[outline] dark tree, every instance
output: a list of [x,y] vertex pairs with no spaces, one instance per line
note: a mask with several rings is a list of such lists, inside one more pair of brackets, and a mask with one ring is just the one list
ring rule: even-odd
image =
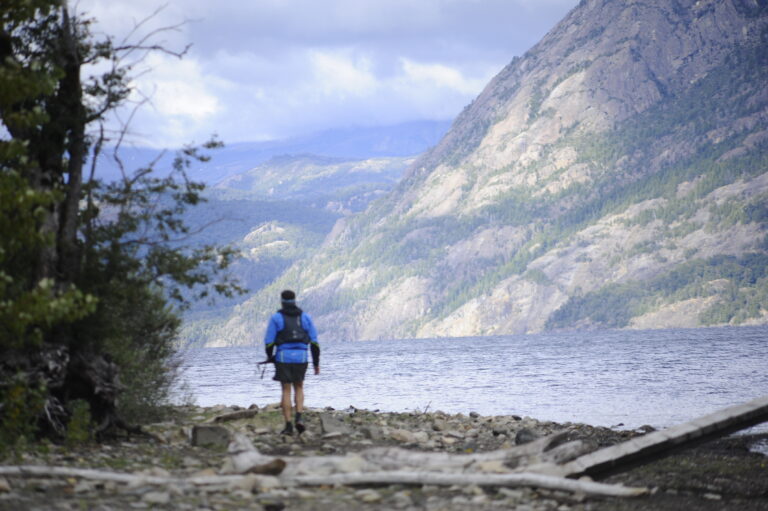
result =
[[[111,39],[96,40],[89,31],[91,21],[71,14],[65,2],[57,0],[4,0],[0,10],[0,269],[0,435],[9,443],[41,426],[40,432],[63,436],[75,402],[87,401],[98,434],[116,425],[126,427],[120,413],[154,406],[165,398],[173,380],[168,368],[174,356],[180,309],[213,291],[225,295],[243,291],[224,272],[236,254],[232,249],[207,246],[184,246],[191,233],[181,219],[186,208],[200,203],[203,186],[186,178],[190,164],[209,158],[191,146],[181,151],[170,169],[159,177],[152,164],[130,173],[123,168],[123,179],[108,184],[94,178],[97,155],[108,146],[119,149],[125,131],[105,136],[106,116],[128,103],[132,66],[151,50],[182,56],[186,49],[175,53],[151,42],[158,29],[130,44],[117,44]],[[100,63],[105,72],[82,81],[84,66]],[[213,140],[201,149],[210,149],[221,145]]]

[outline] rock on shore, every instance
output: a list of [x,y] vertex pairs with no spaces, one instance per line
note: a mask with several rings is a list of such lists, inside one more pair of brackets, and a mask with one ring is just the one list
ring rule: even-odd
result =
[[[289,466],[295,457],[323,456],[353,464],[357,456],[337,457],[376,447],[395,446],[422,452],[473,453],[507,448],[558,432],[567,432],[568,438],[586,441],[596,448],[620,442],[651,430],[620,431],[581,424],[559,424],[516,416],[486,416],[432,412],[386,413],[354,409],[314,409],[305,411],[307,432],[300,436],[281,436],[282,417],[276,404],[259,409],[220,406],[205,408],[190,406],[175,408],[166,421],[146,426],[147,436],[121,437],[104,443],[69,447],[45,443],[32,446],[24,453],[7,453],[2,466],[25,465],[96,470],[141,476],[128,483],[94,480],[83,477],[0,476],[0,509],[195,509],[316,510],[375,509],[504,509],[565,511],[615,509],[768,509],[768,457],[748,450],[750,443],[764,441],[768,435],[729,437],[611,478],[607,481],[654,488],[651,495],[635,499],[596,498],[577,493],[530,488],[479,487],[468,483],[450,486],[382,485],[365,487],[284,485],[277,477],[259,476],[216,479],[217,484],[190,484],[227,473],[227,444],[240,433],[263,455],[286,460]],[[283,467],[273,467],[278,474]]]

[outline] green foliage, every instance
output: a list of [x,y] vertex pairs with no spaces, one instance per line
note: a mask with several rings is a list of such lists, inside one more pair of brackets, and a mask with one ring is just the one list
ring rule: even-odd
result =
[[[160,404],[167,396],[173,377],[174,343],[179,324],[179,312],[194,300],[208,297],[212,292],[229,297],[243,291],[226,271],[238,254],[232,247],[184,244],[192,232],[182,218],[187,210],[203,202],[203,185],[190,180],[186,174],[193,162],[210,159],[200,151],[221,146],[215,140],[198,147],[184,147],[174,161],[172,170],[158,177],[152,164],[108,185],[88,178],[83,168],[89,158],[95,161],[105,140],[104,123],[108,113],[125,102],[130,92],[132,61],[136,46],[113,44],[111,39],[96,40],[89,31],[91,22],[69,16],[66,5],[58,1],[8,0],[0,9],[0,116],[4,135],[0,141],[0,384],[3,417],[0,432],[4,439],[29,438],[46,400],[62,402],[70,413],[68,441],[79,442],[88,437],[90,414],[106,414],[112,407],[97,409],[75,399],[91,399],[95,389],[40,388],[36,382],[10,380],[9,374],[22,371],[40,349],[54,347],[73,358],[115,360],[126,388],[120,410],[129,421],[137,419],[141,410]],[[86,63],[103,72],[81,82],[81,66]],[[142,39],[145,48],[155,47]]]
[[543,286],[551,285],[552,283],[551,279],[541,270],[537,268],[533,268],[526,271],[523,277],[526,279]]
[[684,263],[661,275],[648,281],[634,281],[621,284],[609,284],[585,295],[573,296],[550,317],[547,324],[548,328],[563,328],[584,322],[609,328],[620,328],[628,325],[631,318],[649,310],[661,300],[671,302],[697,297],[709,296],[717,292],[709,283],[724,278],[728,283],[727,291],[721,294],[722,301],[703,313],[701,319],[704,324],[740,323],[751,317],[759,317],[760,310],[768,304],[768,292],[765,285],[768,280],[768,253],[749,253],[739,258],[721,255]]
[[83,317],[94,310],[95,298],[73,287],[57,287],[52,278],[35,279],[37,268],[29,263],[37,262],[39,252],[50,248],[54,241],[49,234],[41,231],[46,209],[54,202],[57,194],[50,191],[37,191],[31,188],[25,179],[15,170],[0,171],[0,349],[19,348],[29,345],[40,345],[44,335],[61,323],[67,323]]
[[25,374],[20,373],[4,383],[0,389],[0,438],[0,456],[6,453],[7,449],[22,450],[27,443],[32,440],[37,429],[36,424],[38,417],[43,410],[45,402],[46,389],[42,386],[28,380]]
[[71,413],[65,436],[65,442],[69,447],[85,444],[93,439],[90,408],[88,401],[80,399],[76,399],[69,403]]

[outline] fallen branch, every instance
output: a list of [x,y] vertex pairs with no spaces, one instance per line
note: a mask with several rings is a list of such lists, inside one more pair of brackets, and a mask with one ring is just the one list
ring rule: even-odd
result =
[[85,469],[65,467],[24,465],[18,466],[0,466],[0,476],[23,477],[71,477],[91,480],[113,482],[135,485],[163,485],[183,483],[198,485],[227,483],[241,480],[247,476],[237,475],[209,476],[199,477],[181,478],[114,472],[92,469]]
[[634,466],[656,460],[674,453],[680,449],[688,447],[768,421],[768,395],[742,404],[725,408],[693,420],[623,442],[579,457],[557,468],[559,475],[573,477],[585,474],[594,477],[623,471]]
[[325,476],[295,476],[289,480],[298,485],[336,485],[400,484],[417,485],[438,485],[442,486],[465,485],[516,487],[526,486],[581,493],[596,496],[619,497],[635,497],[645,495],[650,491],[646,488],[637,488],[586,481],[576,480],[546,475],[527,473],[503,474],[460,474],[427,472],[381,471],[382,472],[336,474]]
[[506,474],[455,474],[426,472],[386,471],[366,473],[348,473],[316,476],[312,475],[274,478],[270,476],[244,475],[226,475],[180,478],[110,472],[100,470],[63,467],[33,466],[0,466],[0,476],[33,477],[72,477],[92,480],[117,482],[136,486],[147,485],[232,485],[247,479],[256,482],[268,482],[284,486],[360,485],[379,484],[437,485],[441,486],[464,485],[517,487],[526,486],[573,492],[580,492],[588,495],[612,497],[634,497],[648,494],[647,488],[635,488],[528,473]]

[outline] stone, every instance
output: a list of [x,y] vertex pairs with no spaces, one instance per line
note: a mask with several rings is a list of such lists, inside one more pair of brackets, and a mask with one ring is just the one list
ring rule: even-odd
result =
[[531,442],[531,441],[535,440],[540,437],[533,431],[527,428],[522,428],[516,433],[515,438],[515,444],[520,445]]
[[203,462],[199,459],[188,456],[184,456],[182,459],[182,466],[186,468],[197,468],[203,466]]
[[363,489],[355,492],[355,497],[362,501],[362,502],[371,503],[380,501],[382,498],[381,494],[377,490],[371,489]]
[[274,491],[282,486],[282,484],[278,478],[273,476],[261,476],[257,478],[256,486],[257,484],[259,491],[263,492],[268,491]]
[[218,474],[211,468],[206,468],[192,474],[191,477],[200,478],[214,476]]
[[372,440],[380,440],[383,436],[383,431],[381,427],[374,425],[370,425],[361,428],[360,431],[365,438]]
[[416,442],[414,434],[409,431],[401,429],[394,429],[389,432],[390,438],[399,442],[406,443],[412,443]]
[[152,467],[146,471],[147,474],[151,476],[158,477],[166,477],[166,478],[171,476],[171,473],[167,470],[164,469],[160,467]]
[[477,485],[472,484],[467,486],[463,487],[462,492],[465,494],[470,495],[474,495],[476,496],[485,494],[483,490]]
[[476,506],[484,504],[488,502],[488,498],[486,495],[482,494],[483,495],[477,495],[471,498],[470,501],[473,506]]
[[231,435],[228,429],[224,427],[216,425],[196,425],[192,428],[191,441],[192,445],[220,449],[226,449],[231,439]]
[[233,491],[242,491],[248,493],[252,493],[255,487],[256,488],[259,481],[259,477],[255,475],[247,475],[240,478],[236,479],[231,482],[228,486],[228,490]]
[[155,505],[164,505],[170,503],[171,498],[169,492],[163,491],[150,491],[143,495],[142,501],[148,504]]
[[432,426],[433,430],[438,432],[445,431],[448,427],[446,422],[444,420],[440,419],[435,419]]
[[429,441],[429,434],[424,431],[420,431],[413,434],[414,441],[423,444]]
[[509,430],[507,427],[496,425],[492,427],[492,432],[493,436],[497,436],[506,435]]
[[351,429],[334,415],[327,413],[320,413],[319,416],[321,425],[321,429],[324,434],[333,433],[338,433],[345,435],[350,433]]
[[480,416],[480,414],[474,411],[471,411],[469,414],[470,417],[473,418],[479,418]]
[[87,493],[93,491],[95,488],[95,484],[90,481],[83,480],[78,482],[74,487],[73,490],[74,493]]
[[399,509],[407,508],[414,505],[413,499],[411,497],[411,491],[404,490],[395,493],[392,497],[392,506]]
[[6,478],[2,477],[0,477],[0,493],[6,493],[11,491],[12,489],[9,483]]
[[519,490],[502,487],[503,488],[499,488],[498,493],[509,499],[518,501],[523,499],[525,495],[523,491]]

